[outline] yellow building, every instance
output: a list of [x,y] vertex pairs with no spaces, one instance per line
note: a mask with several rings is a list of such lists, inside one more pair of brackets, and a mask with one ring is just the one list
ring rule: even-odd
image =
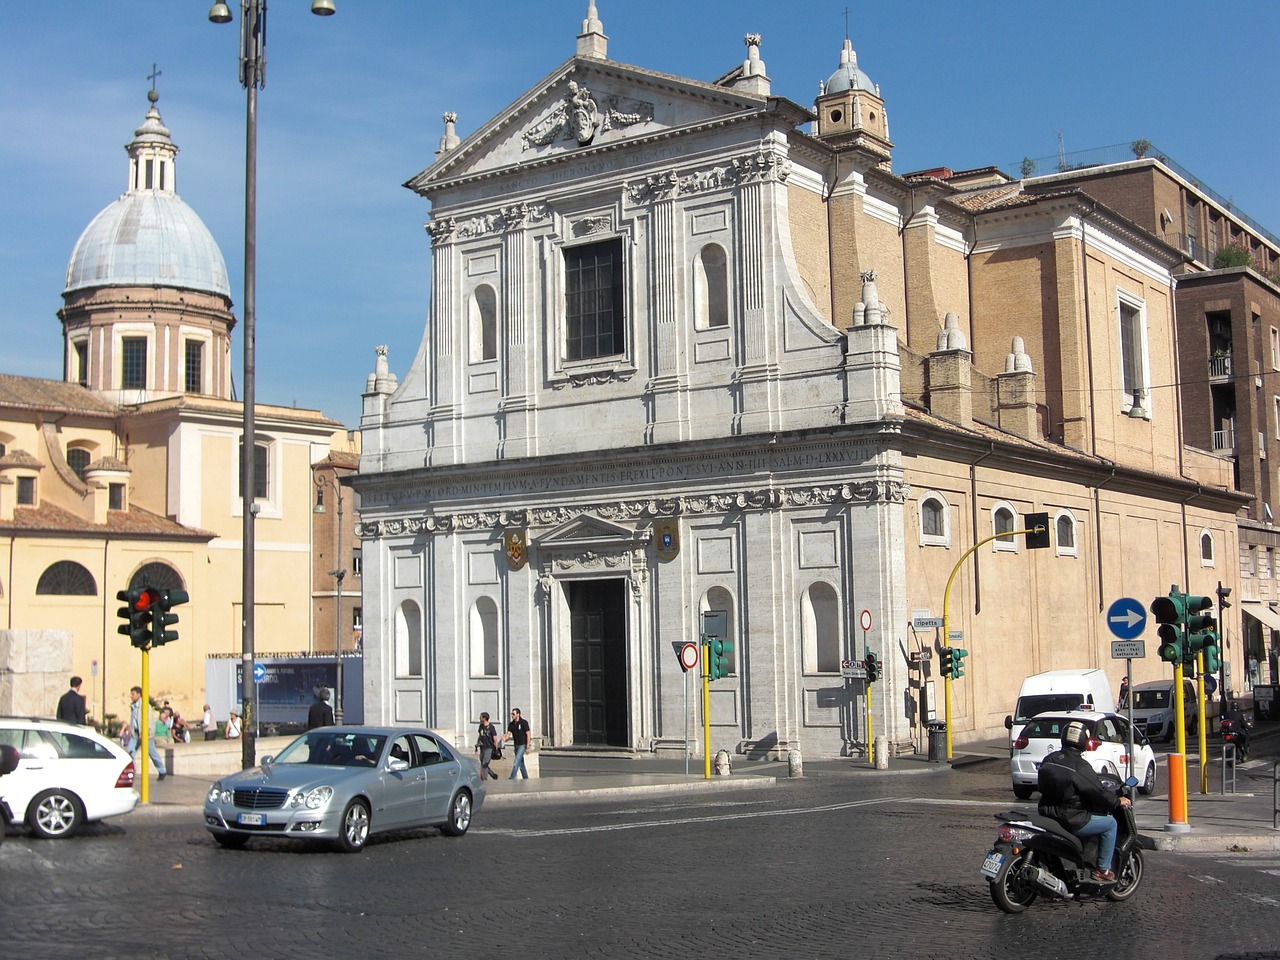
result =
[[[178,609],[180,640],[152,651],[151,693],[198,719],[205,699],[205,656],[241,651],[242,506],[240,457],[244,408],[231,397],[230,338],[235,322],[224,260],[206,226],[175,192],[176,147],[162,123],[153,90],[149,112],[128,147],[127,191],[90,222],[71,253],[59,316],[64,328],[65,382],[0,375],[0,627],[14,631],[65,630],[74,633],[72,672],[87,678],[96,712],[123,713],[129,687],[139,681],[139,655],[118,632],[116,591],[143,583],[187,590],[191,601]],[[256,650],[262,654],[313,650],[313,464],[354,446],[344,429],[318,411],[257,405],[255,438]],[[19,705],[24,712],[53,713],[52,702]]]

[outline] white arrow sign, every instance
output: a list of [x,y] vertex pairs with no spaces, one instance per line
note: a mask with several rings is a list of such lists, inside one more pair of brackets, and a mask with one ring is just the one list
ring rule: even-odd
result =
[[1120,614],[1109,617],[1109,623],[1123,624],[1130,629],[1145,619],[1142,613],[1131,608],[1123,610]]

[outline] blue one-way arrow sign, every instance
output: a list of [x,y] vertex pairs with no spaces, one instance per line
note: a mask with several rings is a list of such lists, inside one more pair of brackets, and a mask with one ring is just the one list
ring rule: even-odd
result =
[[1113,635],[1122,640],[1136,639],[1144,632],[1147,620],[1147,613],[1143,604],[1134,598],[1119,598],[1112,603],[1107,612],[1107,625]]

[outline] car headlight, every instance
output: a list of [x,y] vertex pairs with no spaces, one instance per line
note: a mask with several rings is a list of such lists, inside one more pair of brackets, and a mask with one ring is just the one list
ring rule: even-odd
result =
[[1163,712],[1158,712],[1151,715],[1150,722],[1159,723],[1163,723],[1166,718],[1166,714]]
[[304,792],[299,790],[291,797],[289,803],[291,807],[296,808],[305,807],[309,809],[318,809],[329,803],[333,795],[333,788],[329,786],[320,786]]
[[214,783],[210,788],[206,797],[206,802],[212,804],[218,803],[222,795],[221,783]]

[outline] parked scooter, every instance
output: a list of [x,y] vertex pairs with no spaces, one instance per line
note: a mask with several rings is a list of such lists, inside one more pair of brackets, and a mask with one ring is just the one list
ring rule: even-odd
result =
[[[0,744],[0,776],[10,773],[17,768],[20,759],[18,750],[10,744]],[[0,843],[3,843],[5,833],[8,822],[7,807],[4,806],[2,793],[0,793]]]
[[[1114,860],[1115,882],[1099,882],[1091,878],[1099,837],[1082,840],[1053,819],[1029,812],[1011,812],[995,815],[1001,824],[992,849],[982,864],[981,873],[988,881],[993,902],[1006,913],[1021,913],[1041,895],[1067,900],[1094,900],[1104,898],[1117,902],[1128,900],[1140,885],[1144,872],[1143,849],[1155,850],[1154,840],[1138,833],[1132,806],[1119,806],[1115,812],[1118,828]],[[1103,774],[1101,778],[1105,786],[1131,798],[1137,779],[1130,776],[1125,786]]]

